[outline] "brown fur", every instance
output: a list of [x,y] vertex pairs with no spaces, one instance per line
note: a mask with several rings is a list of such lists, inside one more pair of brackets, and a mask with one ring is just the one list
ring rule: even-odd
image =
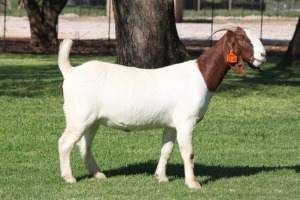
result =
[[[250,63],[253,58],[254,50],[253,52],[253,47],[249,39],[245,33],[242,28],[237,28],[236,32],[229,31],[211,48],[202,55],[198,57],[197,62],[199,69],[201,72],[209,90],[211,91],[215,91],[222,81],[224,77],[230,68],[236,73],[245,76],[246,74],[243,60]],[[233,49],[238,58],[237,63],[229,63],[226,61],[226,57],[229,53],[231,48]]]

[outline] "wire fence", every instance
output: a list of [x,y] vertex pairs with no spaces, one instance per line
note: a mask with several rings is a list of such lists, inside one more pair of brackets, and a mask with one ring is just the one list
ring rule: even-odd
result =
[[300,0],[205,0],[207,1],[199,0],[185,0],[185,10],[189,13],[188,16],[197,17],[210,17],[211,15],[212,9],[214,9],[214,16],[222,16],[245,17],[251,15],[261,15],[262,11],[264,16],[275,17],[299,17],[300,7]]
[[[300,0],[182,0],[184,5],[183,14],[183,22],[190,22],[211,24],[211,28],[210,32],[213,32],[213,23],[225,23],[230,22],[234,24],[239,20],[247,20],[260,25],[260,36],[264,35],[268,38],[268,33],[264,33],[263,22],[264,19],[272,19],[274,22],[279,21],[283,18],[287,18],[291,20],[297,21],[300,11]],[[114,26],[109,24],[113,23],[113,19],[111,20],[107,16],[109,6],[106,6],[108,0],[69,0],[60,17],[58,28],[59,38],[74,38],[78,40],[93,39],[109,39],[115,37]],[[0,40],[5,45],[6,38],[30,38],[30,31],[26,10],[21,0],[0,0]],[[96,28],[97,32],[95,33]]]
[[[184,10],[184,18],[191,18],[211,17],[211,12],[213,8],[214,10],[215,16],[234,16],[243,17],[251,15],[260,15],[262,9],[265,16],[288,17],[298,17],[300,10],[300,0],[228,0],[183,0]],[[88,16],[93,17],[106,16],[106,0],[69,0],[67,4],[62,13],[63,14],[69,14],[71,13],[79,17],[86,17]],[[0,0],[0,15],[5,15],[4,11],[5,5],[5,1],[7,5],[6,10],[6,15],[9,16],[23,17],[28,15],[21,0]]]

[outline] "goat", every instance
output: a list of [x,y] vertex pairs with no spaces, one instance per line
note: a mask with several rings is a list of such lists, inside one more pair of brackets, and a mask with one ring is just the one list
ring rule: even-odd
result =
[[[177,139],[184,164],[185,182],[188,187],[197,189],[201,188],[194,175],[194,156],[192,143],[193,131],[196,124],[201,121],[208,107],[209,100],[227,72],[230,68],[235,72],[244,76],[245,72],[243,61],[247,62],[251,67],[258,68],[265,60],[266,51],[260,41],[250,29],[238,27],[230,27],[221,30],[227,30],[226,34],[212,47],[197,59],[157,69],[142,69],[97,61],[89,61],[77,67],[72,67],[69,61],[69,57],[72,41],[67,39],[61,43],[58,60],[60,70],[64,78],[63,86],[64,104],[64,111],[66,119],[66,128],[58,142],[60,161],[61,176],[68,184],[77,182],[72,173],[70,162],[70,154],[75,144],[77,144],[88,172],[96,178],[105,179],[106,177],[97,165],[91,150],[92,141],[99,126],[103,125],[127,131],[151,129],[163,129],[161,154],[155,174],[156,178],[159,182],[167,182],[166,169],[167,162],[172,152],[175,140]],[[234,52],[235,61],[226,61],[226,55]]]

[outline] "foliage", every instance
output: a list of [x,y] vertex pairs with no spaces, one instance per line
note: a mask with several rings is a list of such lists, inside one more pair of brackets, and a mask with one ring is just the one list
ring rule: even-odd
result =
[[[286,68],[276,66],[281,58],[269,58],[269,62],[262,66],[264,73],[247,69],[248,77],[243,79],[230,72],[214,96],[204,120],[196,127],[194,140],[195,152],[195,172],[204,189],[197,191],[190,190],[184,186],[183,164],[177,146],[172,156],[167,172],[170,176],[170,183],[158,184],[153,176],[160,153],[161,130],[137,132],[123,132],[101,126],[95,139],[94,148],[95,157],[104,171],[110,178],[106,181],[89,179],[76,149],[72,155],[74,175],[78,177],[79,183],[72,185],[66,184],[60,180],[57,142],[65,126],[62,108],[63,101],[61,88],[62,78],[56,63],[57,57],[50,55],[43,56],[2,54],[0,68],[0,111],[1,115],[0,126],[0,152],[1,160],[0,199],[298,199],[300,195],[299,187],[300,177],[300,134],[300,109],[299,105],[300,93],[300,68]],[[98,57],[83,57],[73,56],[71,62],[75,65]],[[114,63],[114,57],[100,58]]]

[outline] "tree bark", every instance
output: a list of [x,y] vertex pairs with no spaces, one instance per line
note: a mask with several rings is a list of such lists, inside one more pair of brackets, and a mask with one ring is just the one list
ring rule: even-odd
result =
[[37,0],[24,0],[24,4],[27,11],[28,16],[29,20],[31,33],[31,37],[30,44],[35,47],[43,48],[50,47],[57,49],[58,45],[58,35],[57,31],[58,19],[59,15],[65,6],[68,0],[43,0],[40,6]]
[[183,15],[184,1],[182,0],[174,0],[175,10],[175,21],[178,22],[183,22]]
[[148,1],[140,0],[113,0],[113,8],[116,27],[117,49],[117,63],[127,66],[133,66],[141,68],[157,68],[184,61],[187,57],[186,51],[178,36],[175,21],[174,8],[174,4],[173,0],[146,0]]
[[298,21],[298,22],[296,26],[296,30],[295,31],[292,39],[290,42],[287,50],[282,61],[282,63],[288,66],[289,67],[291,67],[295,65],[300,64],[300,27],[300,15]]

